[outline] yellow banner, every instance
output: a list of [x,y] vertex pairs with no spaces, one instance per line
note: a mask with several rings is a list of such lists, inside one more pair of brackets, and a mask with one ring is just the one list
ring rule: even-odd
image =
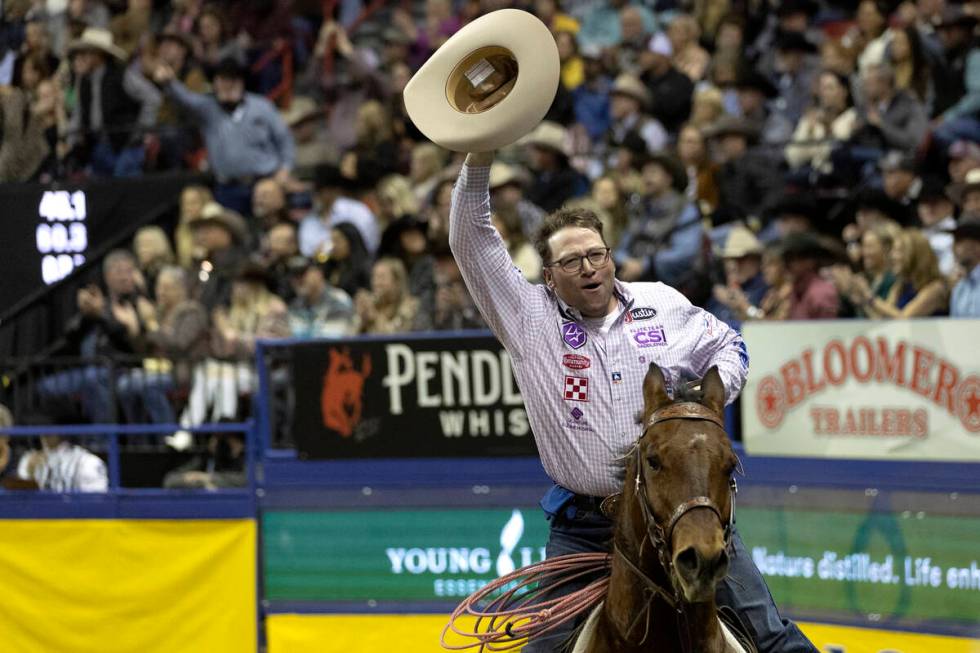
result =
[[4,653],[254,653],[256,649],[256,529],[254,520],[0,520],[0,639]]
[[[432,653],[442,650],[438,639],[448,617],[439,615],[309,615],[280,614],[269,616],[266,621],[269,653],[388,653],[396,650],[400,653]],[[878,630],[800,623],[801,628],[819,649],[823,653],[980,653],[980,640],[975,640]]]

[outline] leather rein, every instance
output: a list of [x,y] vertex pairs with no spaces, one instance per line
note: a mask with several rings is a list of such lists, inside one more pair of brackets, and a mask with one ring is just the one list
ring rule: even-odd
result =
[[[723,518],[720,510],[711,498],[703,495],[691,498],[676,507],[664,527],[655,518],[645,491],[646,481],[642,471],[642,459],[641,448],[638,441],[635,447],[635,492],[646,527],[645,537],[640,546],[640,556],[647,539],[653,547],[668,578],[672,578],[673,569],[671,537],[676,524],[689,512],[699,509],[707,509],[714,513],[723,527],[725,549],[731,556],[733,530],[735,522],[735,499],[737,492],[737,484],[733,475],[729,480],[730,497],[730,509],[727,521]],[[707,421],[725,430],[723,421],[707,407],[695,402],[680,402],[662,408],[654,412],[646,423],[644,432],[657,424],[677,419]],[[654,595],[658,595],[682,617],[683,603],[680,591],[675,586],[669,591],[656,582],[615,545],[614,552]],[[649,601],[645,610],[639,612],[626,632],[630,632],[645,612],[648,616],[653,601]],[[647,631],[641,641],[645,641],[649,632],[649,618],[647,618]]]

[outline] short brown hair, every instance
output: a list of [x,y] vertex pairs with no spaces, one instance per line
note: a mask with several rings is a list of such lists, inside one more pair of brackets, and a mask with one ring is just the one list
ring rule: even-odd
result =
[[594,211],[580,207],[559,209],[545,218],[535,234],[533,243],[542,261],[546,264],[551,263],[551,253],[548,241],[552,235],[566,227],[580,227],[596,231],[605,244],[602,223]]

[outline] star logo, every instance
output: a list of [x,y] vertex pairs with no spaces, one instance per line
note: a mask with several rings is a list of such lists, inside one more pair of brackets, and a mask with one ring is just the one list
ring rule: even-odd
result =
[[972,375],[962,381],[957,390],[955,403],[957,415],[966,430],[972,433],[980,433],[980,377]]
[[578,349],[585,345],[587,339],[587,335],[580,325],[575,322],[567,322],[561,325],[561,331],[564,342],[574,349]]
[[756,409],[760,420],[766,427],[771,429],[777,427],[781,422],[784,416],[785,404],[785,398],[781,384],[772,376],[766,376],[759,384],[756,400]]

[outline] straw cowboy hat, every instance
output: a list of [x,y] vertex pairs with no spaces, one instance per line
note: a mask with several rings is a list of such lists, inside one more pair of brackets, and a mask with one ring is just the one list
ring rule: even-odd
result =
[[761,256],[763,252],[763,246],[756,236],[747,227],[740,225],[736,225],[729,233],[720,252],[721,258],[740,258],[752,255],[756,255]]
[[638,102],[644,110],[649,109],[650,103],[650,97],[649,92],[644,84],[636,77],[627,73],[623,73],[616,78],[609,94],[615,94],[622,95],[633,98]]
[[515,142],[534,128],[546,114],[557,92],[560,67],[556,43],[548,28],[532,14],[517,9],[502,9],[490,13],[468,24],[444,43],[410,80],[404,91],[404,100],[409,115],[421,132],[432,141],[450,150],[462,152],[491,151]]
[[127,59],[126,53],[120,48],[113,43],[113,38],[111,32],[106,29],[94,27],[87,27],[79,38],[72,41],[68,47],[68,54],[71,55],[79,51],[92,50],[97,50],[123,61]]
[[199,217],[189,222],[189,226],[192,230],[209,225],[217,225],[226,230],[237,243],[247,243],[249,236],[248,227],[244,219],[238,213],[228,209],[216,202],[210,202],[203,207]]
[[569,136],[568,132],[564,127],[557,123],[549,121],[543,121],[529,134],[519,140],[521,145],[538,147],[551,150],[566,157],[570,157]]

